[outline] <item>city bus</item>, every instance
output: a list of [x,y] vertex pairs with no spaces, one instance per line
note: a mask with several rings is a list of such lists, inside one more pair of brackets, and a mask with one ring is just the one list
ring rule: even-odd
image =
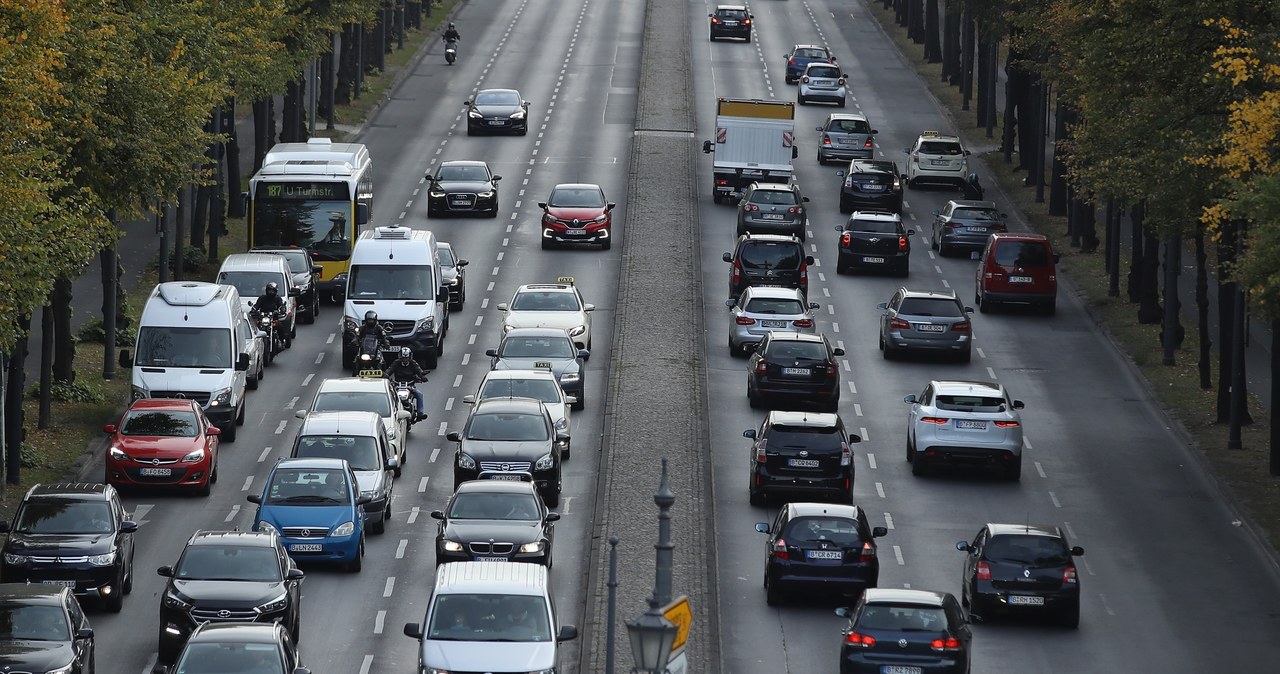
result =
[[346,278],[352,251],[362,226],[368,224],[373,203],[373,181],[370,155],[365,145],[354,143],[334,143],[328,138],[313,138],[305,143],[278,143],[267,153],[261,169],[249,180],[249,191],[245,194],[249,248],[268,246],[293,246],[309,248],[316,264],[323,268],[318,289],[323,299],[340,303],[345,295]]

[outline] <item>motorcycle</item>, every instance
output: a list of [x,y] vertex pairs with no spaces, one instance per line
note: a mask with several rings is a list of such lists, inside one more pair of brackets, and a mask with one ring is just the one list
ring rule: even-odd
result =
[[[393,378],[391,381],[402,409],[410,413],[410,426],[418,421],[427,417],[425,411],[420,419],[417,415],[416,397],[414,393],[418,382],[397,380]],[[424,379],[418,381],[424,382],[428,380]]]
[[353,376],[368,377],[382,377],[385,363],[385,357],[380,346],[378,338],[374,335],[367,335],[361,339],[353,367]]
[[448,40],[445,45],[445,50],[444,52],[447,64],[451,65],[456,61],[457,47],[457,40]]
[[250,312],[250,318],[260,331],[265,333],[263,360],[265,365],[269,365],[273,362],[275,355],[287,348],[287,343],[280,330],[280,324],[284,319],[286,314],[282,309],[268,314],[253,308]]

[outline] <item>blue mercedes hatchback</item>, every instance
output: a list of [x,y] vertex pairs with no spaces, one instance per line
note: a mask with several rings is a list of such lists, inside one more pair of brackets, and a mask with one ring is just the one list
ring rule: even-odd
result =
[[340,563],[353,572],[360,572],[364,552],[365,518],[362,506],[371,499],[361,496],[356,476],[345,459],[291,458],[278,461],[269,475],[263,493],[248,495],[248,501],[259,505],[254,522],[254,531],[275,531],[280,535],[290,557],[298,561],[314,560]]

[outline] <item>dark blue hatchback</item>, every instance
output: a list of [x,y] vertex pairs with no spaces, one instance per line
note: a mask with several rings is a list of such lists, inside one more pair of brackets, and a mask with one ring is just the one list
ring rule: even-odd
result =
[[836,59],[827,48],[820,45],[797,44],[786,55],[785,80],[787,84],[796,83],[803,74],[808,64],[818,62],[836,63]]
[[870,527],[864,510],[858,506],[815,503],[790,503],[782,506],[772,526],[763,522],[756,524],[756,530],[768,536],[764,584],[767,604],[776,605],[793,593],[807,591],[832,596],[838,595],[855,597],[878,584],[879,564],[875,539],[887,535],[886,527]]

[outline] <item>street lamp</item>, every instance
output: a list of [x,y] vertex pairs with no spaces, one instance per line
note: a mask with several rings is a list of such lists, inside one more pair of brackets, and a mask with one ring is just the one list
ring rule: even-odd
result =
[[659,510],[659,539],[656,545],[656,572],[654,592],[648,601],[650,607],[639,619],[626,625],[629,634],[635,665],[633,672],[644,674],[665,674],[679,629],[664,616],[660,607],[671,600],[673,553],[674,546],[670,537],[670,510],[675,500],[674,494],[670,489],[667,476],[667,459],[663,458],[660,485],[653,499]]

